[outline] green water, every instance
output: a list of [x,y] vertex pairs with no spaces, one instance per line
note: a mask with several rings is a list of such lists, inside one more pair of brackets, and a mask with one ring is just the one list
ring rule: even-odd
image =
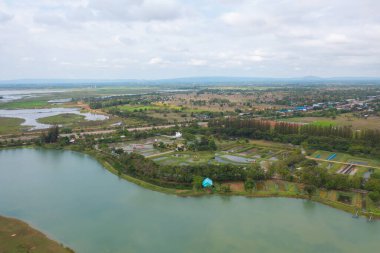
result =
[[274,198],[264,199],[253,199],[241,197],[224,197],[216,196],[193,198],[183,198],[150,191],[120,179],[106,170],[89,156],[67,151],[19,149],[0,151],[0,214],[20,218],[48,235],[81,253],[172,252],[298,252],[378,252],[380,245],[380,222],[369,223],[364,219],[353,219],[350,214],[315,203],[303,200]]

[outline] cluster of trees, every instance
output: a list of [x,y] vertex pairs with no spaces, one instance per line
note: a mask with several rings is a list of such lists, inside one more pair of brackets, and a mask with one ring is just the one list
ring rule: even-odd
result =
[[365,187],[366,190],[371,191],[369,194],[369,197],[375,202],[379,202],[380,200],[380,173],[376,172],[372,174],[370,179],[366,182]]
[[196,151],[197,151],[216,150],[217,148],[216,144],[214,140],[215,139],[204,137],[206,136],[202,136],[200,139],[196,138],[192,141],[188,142],[187,147],[189,150]]
[[121,173],[127,174],[159,185],[174,186],[190,187],[193,185],[193,181],[196,176],[203,178],[208,177],[218,182],[235,181],[245,181],[249,172],[252,168],[225,164],[223,165],[206,164],[200,165],[173,166],[169,165],[165,166],[160,166],[151,160],[147,159],[143,156],[135,153],[125,153],[120,151],[117,158],[112,158],[108,157],[110,163]]
[[149,105],[153,102],[154,102],[158,101],[160,97],[158,96],[154,96],[153,94],[150,96],[137,95],[139,94],[135,95],[122,96],[102,97],[97,97],[85,98],[84,101],[88,103],[92,109],[99,109],[109,107],[124,105],[130,104],[133,105]]
[[59,135],[59,128],[57,125],[55,126],[50,127],[46,133],[44,131],[41,135],[40,141],[43,143],[56,143],[58,141]]
[[364,182],[362,177],[350,177],[346,175],[338,174],[333,174],[329,173],[327,169],[319,167],[314,165],[315,166],[308,166],[303,168],[300,173],[300,181],[308,185],[312,185],[318,188],[324,188],[330,190],[340,190],[344,191],[348,190],[352,188],[359,189],[363,188]]
[[270,133],[271,127],[270,123],[267,121],[251,119],[235,119],[229,118],[227,119],[217,119],[209,121],[208,125],[214,134],[221,136],[225,138],[234,137],[241,137],[259,139],[265,139],[269,138],[268,134]]
[[231,136],[238,137],[261,139],[270,140],[287,143],[298,144],[305,143],[308,147],[317,149],[342,151],[354,154],[366,154],[376,156],[380,155],[380,130],[371,130],[353,131],[350,127],[344,126],[343,127],[331,126],[302,125],[283,122],[273,122],[251,119],[230,118],[226,119],[210,120],[209,126],[214,134],[227,138]]
[[167,123],[167,120],[159,118],[152,117],[148,115],[147,114],[145,111],[136,111],[138,112],[125,110],[120,110],[120,108],[115,107],[111,107],[107,112],[114,115],[124,118],[130,118],[146,122],[149,122],[150,125],[158,125]]

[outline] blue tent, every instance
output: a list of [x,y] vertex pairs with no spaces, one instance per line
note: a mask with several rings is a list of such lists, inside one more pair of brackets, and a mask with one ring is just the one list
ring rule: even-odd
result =
[[209,187],[211,187],[213,184],[212,180],[209,178],[205,178],[202,183],[202,185],[204,188]]

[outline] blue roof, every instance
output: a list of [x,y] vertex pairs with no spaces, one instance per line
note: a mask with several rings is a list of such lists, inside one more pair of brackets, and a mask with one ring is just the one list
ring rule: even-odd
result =
[[299,106],[295,107],[295,110],[301,111],[302,110],[307,110],[307,107],[305,106]]
[[202,186],[205,187],[209,187],[213,185],[213,183],[211,179],[209,178],[205,178],[202,183]]

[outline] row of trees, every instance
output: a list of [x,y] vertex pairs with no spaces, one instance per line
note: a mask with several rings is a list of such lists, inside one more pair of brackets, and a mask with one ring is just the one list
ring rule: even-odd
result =
[[304,125],[284,122],[274,122],[252,119],[229,118],[225,119],[211,120],[209,123],[210,131],[219,136],[227,138],[231,136],[249,138],[262,139],[294,144],[298,145],[304,143],[309,147],[317,149],[342,151],[354,154],[366,154],[375,156],[380,155],[380,131],[370,129],[359,131],[355,131],[348,127]]

